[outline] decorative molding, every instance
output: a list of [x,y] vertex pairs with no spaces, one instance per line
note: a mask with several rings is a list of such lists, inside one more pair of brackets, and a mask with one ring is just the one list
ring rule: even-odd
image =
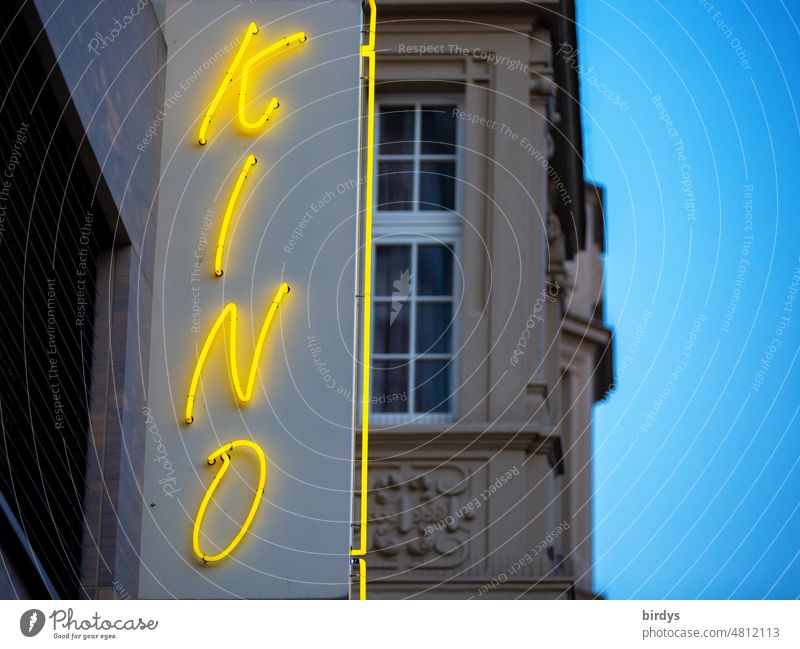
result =
[[[528,452],[530,448],[536,448],[538,453],[547,454],[550,448],[561,442],[558,435],[545,432],[538,428],[525,423],[520,425],[506,424],[494,428],[479,424],[460,424],[444,431],[441,424],[418,426],[403,424],[387,428],[371,425],[370,432],[371,450],[384,452],[398,449],[413,448],[462,453],[467,452],[481,452],[503,450],[514,450]],[[360,430],[356,436],[360,438]],[[375,457],[381,457],[378,452]]]
[[[477,477],[482,474],[479,462],[463,462],[415,461],[373,464],[368,514],[370,522],[369,536],[370,570],[390,569],[394,572],[407,571],[422,563],[426,568],[439,570],[456,568],[468,560],[471,545],[481,540],[478,531],[486,526],[487,507],[477,508],[461,516],[456,515],[460,508],[476,496],[480,490]],[[483,522],[476,526],[474,522],[479,515]]]
[[552,77],[552,70],[546,69],[541,71],[537,70],[533,70],[533,76],[530,83],[530,89],[533,96],[541,97],[548,99],[555,96],[557,86]]

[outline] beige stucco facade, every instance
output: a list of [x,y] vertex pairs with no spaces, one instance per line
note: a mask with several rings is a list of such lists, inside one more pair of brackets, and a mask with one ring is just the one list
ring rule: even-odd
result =
[[563,15],[573,10],[571,3],[439,2],[421,4],[388,0],[379,4],[377,96],[448,97],[457,103],[460,153],[459,184],[461,302],[458,312],[453,414],[449,421],[432,423],[421,417],[395,423],[372,422],[370,429],[368,592],[369,598],[592,598],[592,405],[609,388],[610,333],[602,321],[602,195],[583,184],[575,76],[554,54],[566,34],[573,33]]

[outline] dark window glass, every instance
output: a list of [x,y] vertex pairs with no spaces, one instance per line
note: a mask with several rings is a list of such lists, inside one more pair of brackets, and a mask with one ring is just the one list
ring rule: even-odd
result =
[[378,152],[382,155],[413,154],[414,144],[414,120],[415,110],[414,106],[383,106],[380,110],[380,147]]
[[416,384],[414,390],[415,410],[419,412],[449,412],[449,380],[448,361],[442,361],[416,360],[415,367]]
[[374,361],[372,374],[373,380],[373,388],[371,397],[373,412],[386,413],[407,412],[408,396],[406,391],[408,382],[408,361]]
[[407,297],[411,292],[411,251],[409,245],[379,245],[376,249],[376,278],[374,294],[378,296],[394,297]]
[[417,303],[416,352],[420,354],[431,353],[450,353],[451,349],[450,339],[451,335],[452,307],[451,303]]
[[421,167],[419,191],[420,193],[419,210],[453,210],[455,206],[455,162],[421,162]]
[[378,354],[385,353],[397,354],[409,352],[409,325],[411,308],[408,302],[394,301],[375,304],[374,312],[375,316],[374,352]]
[[453,254],[451,249],[444,245],[420,245],[418,249],[417,272],[417,294],[424,296],[448,296],[453,294]]
[[421,153],[428,154],[451,155],[455,154],[456,123],[454,115],[454,106],[422,106],[421,140]]
[[378,209],[389,211],[411,210],[413,206],[413,163],[400,161],[380,161],[379,166],[378,189]]
[[453,317],[453,306],[449,303],[435,303],[422,302],[417,305],[417,354],[450,354],[450,327]]

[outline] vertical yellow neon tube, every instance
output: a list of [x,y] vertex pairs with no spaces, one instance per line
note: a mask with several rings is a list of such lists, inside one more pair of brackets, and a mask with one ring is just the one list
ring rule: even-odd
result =
[[229,303],[219,315],[205,341],[194,370],[187,399],[185,411],[185,423],[190,424],[194,421],[193,408],[197,390],[201,374],[212,345],[227,318],[231,319],[231,325],[229,335],[229,355],[230,371],[236,394],[241,402],[248,402],[252,395],[259,361],[270,325],[284,296],[290,292],[289,286],[284,282],[277,290],[265,318],[257,341],[252,359],[246,388],[242,388],[242,383],[238,369],[237,335],[238,325],[238,310],[235,303]]
[[[208,456],[207,461],[209,465],[215,464],[217,459],[222,459],[222,465],[210,485],[201,503],[193,528],[192,542],[195,555],[206,563],[215,562],[221,560],[233,551],[243,538],[252,523],[263,496],[266,479],[266,461],[265,456],[260,446],[250,440],[237,440],[223,446]],[[229,544],[220,552],[213,555],[207,555],[201,549],[199,540],[201,527],[206,510],[215,491],[230,466],[230,453],[237,447],[249,448],[254,451],[259,462],[259,482],[249,511],[245,520],[237,533]]]
[[229,200],[223,220],[216,249],[214,273],[218,278],[223,275],[222,261],[226,236],[231,218],[240,193],[245,180],[251,167],[257,163],[256,156],[249,154],[242,168]]
[[279,106],[277,98],[273,97],[260,117],[256,121],[250,122],[246,116],[247,94],[250,70],[263,60],[283,49],[306,42],[307,37],[304,32],[299,32],[268,46],[247,60],[242,69],[238,116],[242,127],[252,130],[260,128],[266,123],[271,115]]
[[362,381],[362,411],[361,422],[362,430],[361,461],[360,546],[352,550],[351,555],[359,557],[359,599],[366,599],[366,561],[362,558],[367,552],[368,471],[369,447],[369,425],[371,342],[371,298],[372,276],[372,227],[373,205],[374,153],[375,56],[375,43],[377,10],[375,0],[369,0],[370,13],[368,43],[360,48],[361,56],[367,59],[368,66],[367,135],[367,157],[365,201],[365,234],[364,299],[363,343],[364,347]]
[[207,144],[207,136],[208,128],[225,90],[232,81],[233,77],[239,66],[252,36],[258,34],[258,26],[252,21],[248,27],[232,64],[228,70],[211,103],[203,118],[198,136],[198,141],[201,146]]
[[360,585],[359,592],[359,600],[366,600],[366,585],[367,569],[365,560],[360,557],[358,558],[359,564],[359,581]]

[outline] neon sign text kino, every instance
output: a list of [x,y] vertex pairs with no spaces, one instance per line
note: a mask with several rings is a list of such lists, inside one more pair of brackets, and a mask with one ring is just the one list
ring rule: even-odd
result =
[[[195,555],[205,563],[218,561],[229,555],[243,539],[258,510],[266,480],[266,460],[262,448],[253,441],[239,440],[225,445],[209,456],[207,461],[211,466],[220,458],[222,465],[203,498],[193,529],[192,544]],[[230,466],[232,450],[237,447],[250,448],[259,460],[260,469],[258,486],[248,514],[232,541],[219,553],[209,555],[201,550],[199,540],[203,518],[211,497]],[[269,328],[283,298],[291,290],[286,282],[280,285],[269,307],[256,343],[245,388],[238,371],[237,348],[238,309],[235,303],[229,303],[220,314],[205,341],[194,369],[185,407],[185,423],[194,423],[193,407],[200,378],[206,359],[226,320],[230,323],[228,334],[231,376],[237,397],[242,402],[248,402],[252,396],[259,362]],[[251,130],[262,128],[279,105],[277,98],[273,97],[260,117],[254,121],[246,119],[249,71],[259,62],[306,41],[308,36],[303,32],[299,32],[264,48],[249,58],[242,68],[238,116],[241,126]],[[252,21],[246,30],[234,60],[218,89],[203,119],[198,136],[198,142],[202,147],[208,143],[208,131],[222,97],[232,81],[253,37],[259,34],[258,26]],[[229,200],[220,231],[214,262],[214,278],[223,277],[224,244],[233,211],[249,170],[258,160],[251,153],[245,162]]]
[[[164,119],[147,403],[154,422],[176,421],[176,435],[161,435],[158,453],[171,459],[177,488],[166,494],[159,486],[161,465],[145,466],[144,494],[149,505],[142,517],[139,597],[339,598],[349,595],[351,557],[359,569],[361,599],[366,596],[366,463],[355,478],[362,491],[359,533],[353,546],[353,430],[357,419],[362,430],[362,457],[366,457],[368,412],[359,412],[369,401],[369,340],[359,349],[354,336],[357,313],[368,324],[370,269],[375,21],[374,3],[370,2],[369,29],[362,25],[362,4],[357,0],[311,3],[301,0],[277,0],[249,5],[221,0],[165,3],[164,35],[169,49],[165,97],[179,89],[180,103]],[[363,368],[361,399],[354,403],[326,387],[306,347],[308,334],[318,340],[337,382],[350,388]],[[283,248],[315,197],[337,186],[354,187],[319,212],[289,255]],[[154,441],[147,440],[146,458],[155,455]],[[359,274],[359,245],[366,256]],[[366,101],[362,102],[363,79],[368,79]],[[189,87],[180,84],[188,77],[197,78]],[[352,180],[367,176],[366,188]],[[362,138],[361,111],[367,117]]]

